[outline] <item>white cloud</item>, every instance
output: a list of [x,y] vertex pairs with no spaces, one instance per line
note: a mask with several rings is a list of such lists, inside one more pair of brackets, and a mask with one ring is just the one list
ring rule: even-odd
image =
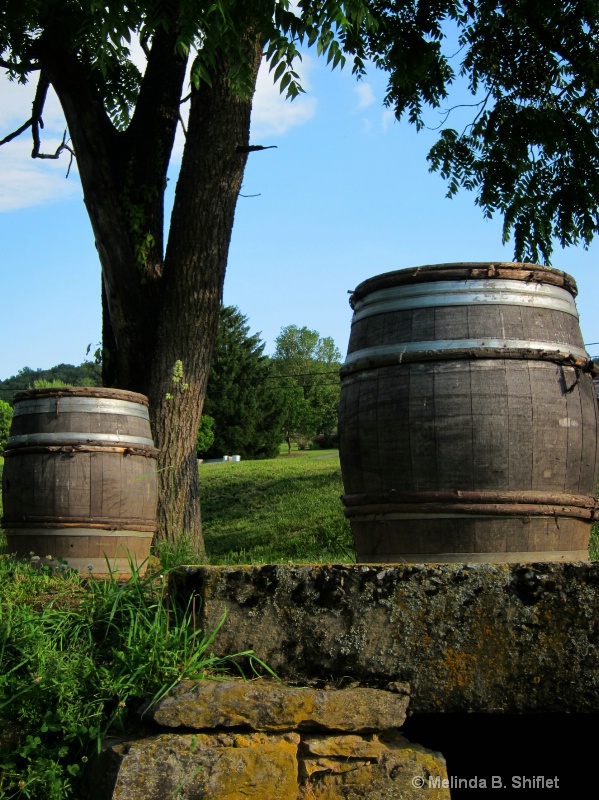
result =
[[[31,132],[29,127],[16,138],[0,147],[0,212],[33,206],[62,200],[80,193],[81,188],[74,161],[69,179],[65,181],[70,155],[66,152],[57,160],[31,158],[32,143]],[[0,139],[15,131],[29,119],[37,82],[35,78],[24,86],[1,76],[0,81],[0,91],[2,99],[0,106]],[[66,127],[59,101],[51,87],[48,92],[43,114],[44,128],[40,131],[42,152],[54,153],[60,144]]]
[[358,96],[358,108],[363,109],[368,107],[374,103],[376,99],[371,85],[360,80],[355,87],[354,90]]
[[[252,119],[252,139],[259,137],[271,135],[281,135],[291,128],[305,123],[313,117],[316,111],[317,102],[315,98],[304,93],[292,101],[285,99],[285,94],[280,94],[279,87],[273,84],[273,73],[269,72],[267,63],[263,62],[259,72],[256,91],[253,102]],[[308,92],[309,88],[309,73],[312,67],[310,58],[304,56],[298,70],[303,88]]]
[[[15,81],[10,81],[3,74],[0,78],[0,93],[2,99],[0,105],[0,139],[4,138],[5,135],[16,129],[30,118],[32,105],[37,83],[36,76],[25,85],[20,84]],[[60,104],[54,91],[51,86],[48,91],[43,114],[43,119],[45,130],[60,130],[62,138],[62,132],[66,126]]]
[[[65,153],[59,160],[40,160],[31,158],[31,142],[26,131],[20,138],[0,147],[0,212],[7,211],[60,201],[81,193],[81,187],[78,175],[73,165],[69,178],[65,179],[69,162],[69,154]],[[44,149],[48,152],[53,152],[62,140],[52,137],[45,141]]]

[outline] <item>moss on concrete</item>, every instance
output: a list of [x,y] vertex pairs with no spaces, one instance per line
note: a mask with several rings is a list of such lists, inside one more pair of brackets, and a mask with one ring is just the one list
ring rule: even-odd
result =
[[596,648],[599,637],[599,563],[583,562],[528,564],[326,565],[222,567],[183,567],[173,580],[173,592],[183,600],[193,594],[200,596],[204,629],[214,630],[224,610],[228,617],[216,640],[215,652],[226,654],[251,649],[285,680],[306,683],[317,681],[338,685],[353,679],[367,686],[385,688],[391,680],[410,683],[412,713],[464,711],[483,712],[599,712],[599,661]]

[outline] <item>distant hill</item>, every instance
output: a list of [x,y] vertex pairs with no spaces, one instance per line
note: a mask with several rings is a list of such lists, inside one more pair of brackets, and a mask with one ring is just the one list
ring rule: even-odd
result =
[[101,376],[101,366],[91,362],[84,362],[78,366],[67,364],[61,364],[45,370],[40,369],[34,370],[28,367],[24,367],[15,375],[0,382],[0,398],[12,405],[15,392],[33,387],[35,381],[43,380],[51,382],[57,380],[69,385],[78,386],[98,386],[102,385]]

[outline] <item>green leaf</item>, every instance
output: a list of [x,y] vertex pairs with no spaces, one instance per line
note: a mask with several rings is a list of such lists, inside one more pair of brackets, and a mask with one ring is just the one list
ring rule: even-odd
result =
[[285,71],[287,66],[285,62],[281,62],[277,67],[274,74],[274,78],[273,79],[275,83],[277,83]]

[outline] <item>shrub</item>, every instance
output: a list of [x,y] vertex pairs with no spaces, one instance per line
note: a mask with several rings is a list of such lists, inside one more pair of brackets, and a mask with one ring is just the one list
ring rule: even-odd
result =
[[331,434],[319,434],[314,440],[316,445],[321,449],[334,449],[338,448],[338,435],[336,432]]
[[197,437],[196,444],[196,450],[198,454],[204,454],[209,450],[213,443],[215,438],[215,430],[214,432],[215,421],[213,417],[207,414],[202,414],[200,426]]

